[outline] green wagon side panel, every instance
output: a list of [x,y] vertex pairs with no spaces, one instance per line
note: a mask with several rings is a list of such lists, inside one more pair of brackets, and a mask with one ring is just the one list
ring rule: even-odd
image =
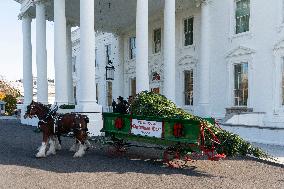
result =
[[[163,118],[138,116],[134,115],[125,115],[114,113],[103,113],[104,125],[102,131],[106,133],[106,135],[112,135],[120,139],[126,139],[124,140],[143,142],[156,144],[161,145],[166,145],[180,143],[185,143],[198,144],[199,137],[200,131],[200,125],[199,121],[191,120],[173,119]],[[163,138],[157,138],[153,137],[141,136],[131,134],[131,123],[132,119],[133,119],[162,122],[164,123],[164,129]],[[175,123],[181,123],[183,126],[183,136],[179,138],[176,138],[173,133],[174,131],[174,127]],[[123,128],[118,130],[115,126],[115,121],[118,117],[123,119]],[[210,122],[215,120],[211,120],[207,120]]]
[[[183,120],[173,119],[171,120],[167,120],[169,121],[165,122],[165,128],[164,126],[165,132],[165,139],[171,141],[179,142],[184,143],[190,143],[197,144],[199,138],[200,130],[200,124],[198,121],[190,120]],[[175,123],[181,123],[183,126],[183,136],[179,138],[176,138],[174,135],[174,127]]]

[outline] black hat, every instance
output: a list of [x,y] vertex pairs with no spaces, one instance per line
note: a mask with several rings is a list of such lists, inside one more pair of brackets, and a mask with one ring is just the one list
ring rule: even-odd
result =
[[116,99],[120,99],[118,100],[122,101],[124,100],[124,98],[120,96]]

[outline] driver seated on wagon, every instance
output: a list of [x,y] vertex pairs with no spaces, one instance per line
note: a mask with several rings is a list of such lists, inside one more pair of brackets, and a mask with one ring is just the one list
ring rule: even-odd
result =
[[116,113],[127,114],[128,104],[124,99],[123,97],[119,96],[117,99],[117,104],[113,102],[113,112]]

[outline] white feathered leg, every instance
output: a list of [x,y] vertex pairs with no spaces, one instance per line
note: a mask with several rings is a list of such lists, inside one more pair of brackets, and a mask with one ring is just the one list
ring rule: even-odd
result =
[[36,155],[37,158],[41,158],[46,157],[46,150],[47,144],[44,142],[42,142],[42,144],[39,149],[38,153]]
[[61,146],[59,142],[58,137],[55,137],[55,149],[57,150],[61,150]]
[[90,140],[86,140],[85,142],[87,150],[88,149],[94,148],[93,147],[89,141]]
[[49,149],[46,154],[47,156],[51,155],[55,155],[56,154],[55,143],[54,137],[50,137],[49,144],[49,146],[50,144]]
[[83,157],[87,148],[85,144],[81,144],[80,142],[79,150],[75,153],[73,157],[77,158],[78,157]]
[[75,141],[69,150],[69,151],[74,152],[76,152],[78,149],[78,145],[80,144]]

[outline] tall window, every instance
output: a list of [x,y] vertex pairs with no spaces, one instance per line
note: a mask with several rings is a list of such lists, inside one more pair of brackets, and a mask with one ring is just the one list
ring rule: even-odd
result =
[[249,27],[250,13],[250,0],[236,0],[236,34],[237,34],[249,31]]
[[156,94],[160,94],[160,88],[158,87],[154,88],[152,88],[151,91],[152,92]]
[[152,52],[157,53],[161,52],[161,29],[157,29],[155,30],[154,31],[154,40],[153,38],[154,42],[154,46],[153,49],[154,51]]
[[235,99],[234,105],[237,106],[247,106],[248,96],[248,63],[241,63],[239,64],[235,64],[234,67],[234,101]]
[[111,45],[110,44],[105,46],[106,50],[106,64],[108,64],[109,60],[110,62],[111,50]]
[[188,46],[193,44],[193,26],[194,18],[188,18],[184,20],[184,46]]
[[193,73],[193,69],[191,70],[184,71],[184,83],[185,105],[187,105],[192,106],[193,104],[193,95],[194,81],[193,83],[194,78]]
[[112,99],[113,101],[112,94],[112,82],[107,82],[107,102],[108,106],[111,106],[112,104]]
[[136,58],[136,37],[131,37],[129,40],[129,55],[130,59],[132,59]]

